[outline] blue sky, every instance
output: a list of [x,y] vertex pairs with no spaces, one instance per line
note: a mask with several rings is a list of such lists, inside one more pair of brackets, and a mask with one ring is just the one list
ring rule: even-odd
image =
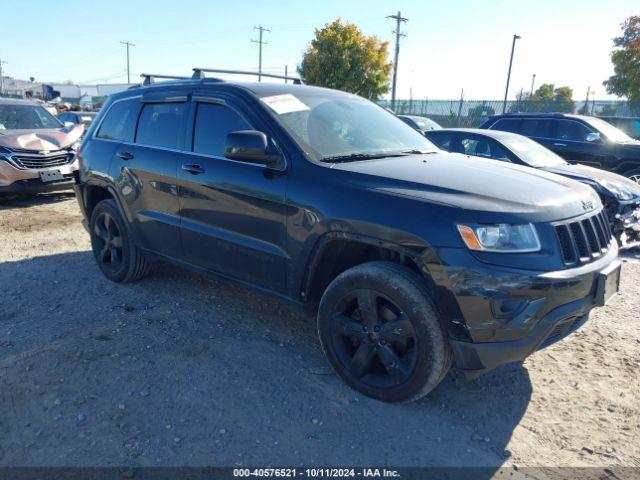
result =
[[131,50],[132,77],[147,71],[172,74],[188,74],[193,66],[257,70],[258,48],[249,40],[258,38],[254,26],[261,24],[272,30],[265,37],[263,68],[267,72],[282,73],[286,64],[291,72],[299,62],[317,27],[338,18],[354,22],[366,33],[390,41],[390,55],[393,48],[393,22],[385,17],[400,10],[410,20],[403,27],[408,36],[402,39],[397,96],[408,99],[411,90],[415,98],[447,99],[459,97],[462,87],[468,99],[499,99],[503,96],[512,36],[515,32],[523,37],[516,46],[510,98],[521,88],[528,90],[535,72],[537,85],[544,82],[573,87],[575,98],[583,99],[589,86],[595,91],[595,98],[608,98],[601,82],[613,72],[609,58],[613,37],[619,34],[621,23],[631,14],[640,14],[639,0],[539,0],[533,1],[447,0],[353,1],[343,0],[289,1],[143,0],[139,1],[13,0],[0,0],[2,31],[0,38],[0,58],[8,63],[3,66],[6,75],[21,78],[35,77],[41,81],[74,81],[80,83],[126,82],[125,48],[119,41],[128,39],[136,45]]

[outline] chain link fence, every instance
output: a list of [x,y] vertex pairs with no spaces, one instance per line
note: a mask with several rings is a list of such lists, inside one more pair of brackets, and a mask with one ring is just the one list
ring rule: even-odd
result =
[[[503,100],[428,100],[397,100],[395,110],[389,100],[379,101],[381,105],[392,109],[398,114],[426,116],[444,127],[460,127],[471,128],[479,126],[491,115],[503,113]],[[544,113],[573,113],[598,116],[615,116],[619,117],[634,116],[640,116],[640,102],[618,101],[613,100],[565,101],[551,101],[513,100],[506,103],[505,113],[539,112]]]

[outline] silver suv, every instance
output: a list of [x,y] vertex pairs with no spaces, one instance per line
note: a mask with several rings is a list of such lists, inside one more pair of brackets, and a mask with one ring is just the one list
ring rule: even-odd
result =
[[73,184],[73,172],[78,169],[75,151],[84,130],[84,125],[66,126],[53,116],[39,102],[0,98],[0,196],[10,194],[49,192],[71,188]]

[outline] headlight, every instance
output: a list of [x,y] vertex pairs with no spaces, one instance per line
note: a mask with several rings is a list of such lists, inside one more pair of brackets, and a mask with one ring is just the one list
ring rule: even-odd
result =
[[607,180],[598,180],[598,183],[603,187],[612,193],[618,200],[627,201],[639,196],[640,192],[636,192],[636,185],[630,186],[625,185],[621,182],[614,182]]
[[462,238],[467,247],[472,250],[492,252],[518,253],[533,252],[539,251],[541,248],[540,242],[535,227],[531,224],[520,224],[516,225],[508,224],[478,225],[464,225],[458,224],[457,227]]

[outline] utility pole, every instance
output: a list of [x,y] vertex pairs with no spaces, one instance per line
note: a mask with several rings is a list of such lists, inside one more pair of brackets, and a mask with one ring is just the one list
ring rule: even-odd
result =
[[397,15],[386,16],[388,18],[396,20],[396,28],[393,32],[396,36],[396,40],[394,60],[393,69],[392,92],[392,98],[391,100],[392,110],[395,110],[396,96],[397,73],[399,52],[400,44],[400,37],[405,37],[406,35],[401,32],[401,22],[407,22],[409,18],[403,18],[400,11],[398,11]]
[[120,43],[124,45],[126,45],[127,68],[127,83],[130,83],[130,54],[129,50],[131,46],[135,46],[136,45],[128,41],[125,42],[121,41]]
[[0,59],[0,94],[2,94],[4,85],[3,74],[3,70],[2,66],[3,64],[7,64],[7,62]]
[[262,49],[263,45],[269,43],[263,41],[263,32],[270,32],[270,30],[266,28],[261,25],[253,28],[259,31],[259,40],[250,40],[254,43],[257,43],[259,46],[259,66],[258,71],[259,75],[258,76],[259,82],[261,82],[262,66]]
[[286,77],[288,77],[288,65],[285,65],[285,84],[289,82],[288,81]]
[[584,110],[584,114],[587,114],[588,112],[589,102],[589,98],[592,93],[596,93],[593,91],[592,92],[590,85],[587,90],[585,103]]
[[522,38],[514,33],[513,37],[511,53],[507,80],[504,99],[503,104],[503,114],[506,113],[506,108],[508,93],[510,79],[513,59],[515,47],[516,40]]
[[529,99],[531,100],[533,95],[534,89],[534,85],[536,77],[536,76],[535,72],[532,76],[532,79],[530,93],[530,97]]

